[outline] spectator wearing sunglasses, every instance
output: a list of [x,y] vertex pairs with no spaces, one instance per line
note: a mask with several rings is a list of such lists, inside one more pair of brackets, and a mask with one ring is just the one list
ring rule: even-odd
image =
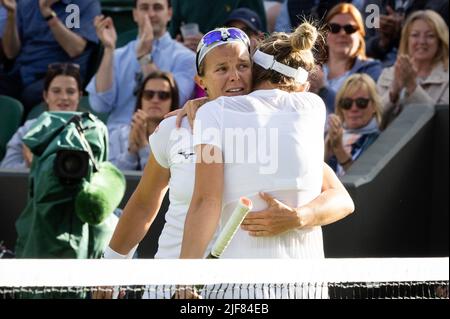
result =
[[132,119],[136,102],[136,94],[143,78],[153,71],[172,72],[179,89],[179,101],[180,105],[184,104],[188,99],[192,98],[194,92],[195,60],[195,54],[184,46],[173,39],[167,31],[167,25],[172,17],[171,0],[136,0],[133,12],[133,18],[138,26],[138,39],[130,42],[123,47],[116,49],[117,34],[112,19],[108,17],[100,16],[95,19],[96,32],[105,49],[101,64],[96,74],[92,79],[87,87],[90,104],[95,111],[109,113],[107,125],[110,132],[122,124],[128,125]]
[[[82,95],[82,82],[78,65],[63,63],[50,64],[44,80],[44,89],[42,95],[46,105],[45,111],[72,112],[78,109],[80,99]],[[32,153],[22,142],[23,137],[35,123],[36,119],[32,119],[27,121],[21,126],[8,143],[5,157],[1,163],[0,168],[19,169],[29,168],[32,161]]]
[[[57,62],[67,62],[79,64],[82,78],[86,79],[88,63],[98,41],[93,28],[93,18],[100,13],[100,4],[98,0],[91,1],[79,0],[19,0],[0,0],[7,11],[8,17],[2,40],[5,54],[8,59],[16,59],[9,70],[0,71],[0,94],[8,95],[20,100],[24,106],[26,114],[34,106],[42,101],[43,84],[48,65]],[[75,11],[71,11],[69,5],[74,5],[79,9],[79,13],[74,17]]]
[[434,0],[365,0],[365,6],[375,4],[380,11],[379,22],[379,27],[367,28],[366,43],[367,43],[366,50],[368,56],[378,59],[383,63],[384,67],[390,67],[395,63],[398,51],[402,28],[407,18],[414,12],[420,10],[433,10],[441,15],[448,27],[449,14],[448,7],[450,1]]
[[135,111],[130,125],[122,125],[110,133],[110,149],[109,160],[120,169],[125,170],[143,170],[148,160],[150,154],[149,137],[155,130],[166,114],[179,108],[178,92],[178,88],[172,75],[166,72],[156,71],[149,74],[144,80],[137,96]]
[[379,126],[381,122],[382,110],[381,99],[377,91],[376,85],[372,78],[366,74],[355,74],[346,79],[342,87],[337,93],[336,98],[335,114],[330,114],[328,118],[328,131],[325,140],[325,159],[330,166],[334,169],[338,176],[343,176],[353,163],[376,139],[380,133]]
[[329,29],[326,40],[328,55],[328,59],[323,66],[323,70],[326,84],[336,92],[340,89],[345,80],[351,75],[355,73],[366,73],[376,81],[381,73],[382,69],[381,63],[377,60],[367,59],[365,52],[365,44],[364,39],[365,33],[364,26],[361,14],[354,5],[346,3],[341,3],[331,9],[327,16],[325,21]]
[[393,67],[384,70],[378,81],[378,87],[382,98],[384,110],[382,128],[384,128],[397,117],[406,105],[413,104],[423,104],[432,107],[437,104],[449,104],[449,34],[448,27],[440,15],[431,10],[413,12],[406,21],[402,31],[398,57]]

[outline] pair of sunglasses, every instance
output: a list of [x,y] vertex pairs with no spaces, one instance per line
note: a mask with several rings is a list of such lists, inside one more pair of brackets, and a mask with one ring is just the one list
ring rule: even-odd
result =
[[250,41],[246,33],[240,29],[232,27],[227,28],[222,28],[211,31],[204,35],[198,45],[197,50],[196,60],[197,72],[199,67],[199,66],[208,51],[208,48],[212,46],[214,43],[221,42],[235,41],[237,40],[241,41],[250,49]]
[[370,99],[364,98],[358,98],[354,99],[348,98],[343,98],[339,101],[339,105],[342,109],[346,110],[350,110],[352,107],[352,106],[354,102],[359,109],[366,109],[370,101]]
[[79,64],[71,63],[52,63],[48,65],[48,69],[51,70],[80,70],[80,66]]
[[163,101],[167,100],[171,97],[171,93],[169,92],[163,91],[145,90],[144,90],[142,95],[143,99],[147,100],[148,101],[152,100],[155,96],[155,94],[158,98],[158,99]]
[[246,43],[248,42],[248,38],[246,34],[240,29],[232,27],[228,28],[223,28],[220,30],[214,30],[209,32],[204,36],[203,37],[201,41],[201,45],[205,46],[209,46],[214,43],[221,41],[227,42],[230,39],[239,40],[237,39],[241,40]]
[[338,34],[342,28],[343,30],[344,28],[345,33],[348,35],[355,33],[357,30],[357,28],[350,24],[343,25],[343,26],[336,23],[330,23],[329,26],[330,32],[334,34]]

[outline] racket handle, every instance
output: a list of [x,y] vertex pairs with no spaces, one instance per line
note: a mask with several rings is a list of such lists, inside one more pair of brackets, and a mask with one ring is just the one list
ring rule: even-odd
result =
[[[220,258],[220,257],[231,241],[239,227],[249,211],[252,209],[252,203],[250,199],[243,197],[241,197],[238,203],[227,222],[225,226],[220,233],[215,243],[214,244],[210,254],[211,258]],[[206,258],[210,258],[209,256]]]

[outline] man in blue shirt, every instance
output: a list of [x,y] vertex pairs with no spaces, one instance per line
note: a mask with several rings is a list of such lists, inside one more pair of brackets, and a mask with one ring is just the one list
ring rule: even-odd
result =
[[195,54],[173,39],[167,31],[167,25],[171,18],[172,12],[169,0],[137,0],[133,13],[133,17],[138,26],[138,38],[119,49],[115,49],[116,45],[117,35],[111,18],[97,17],[95,21],[97,34],[104,47],[104,55],[97,73],[87,87],[91,108],[98,112],[109,112],[108,125],[110,132],[122,124],[129,125],[135,109],[136,101],[135,93],[143,77],[153,71],[158,70],[172,73],[178,85],[181,105],[193,95],[194,88],[195,64]]
[[2,46],[2,42],[1,40],[2,38],[7,15],[6,10],[1,3],[1,0],[0,3],[0,70],[2,66],[2,62],[4,58],[3,50]]
[[7,11],[7,20],[2,41],[5,54],[8,59],[16,59],[9,73],[4,72],[0,73],[0,93],[15,97],[21,100],[27,110],[42,101],[43,79],[49,64],[58,62],[72,62],[80,65],[82,77],[86,76],[88,60],[98,41],[94,31],[93,22],[94,17],[100,13],[100,3],[96,0],[91,1],[81,0],[0,0]]

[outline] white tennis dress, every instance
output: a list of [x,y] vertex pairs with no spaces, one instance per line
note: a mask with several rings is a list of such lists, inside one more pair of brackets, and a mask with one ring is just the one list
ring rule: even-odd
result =
[[[194,126],[194,145],[209,144],[219,147],[222,151],[224,160],[224,183],[223,206],[220,224],[225,224],[240,197],[244,195],[253,201],[253,211],[258,211],[268,206],[259,196],[258,192],[263,191],[273,196],[290,207],[299,207],[311,201],[321,193],[323,174],[324,141],[323,134],[326,113],[324,103],[320,97],[312,93],[290,93],[277,89],[272,90],[258,90],[246,96],[230,97],[222,97],[204,105],[197,113],[197,120]],[[321,227],[317,226],[288,231],[280,235],[268,237],[250,237],[246,231],[239,229],[222,256],[224,258],[324,258],[323,244]]]
[[[273,196],[290,207],[299,207],[311,201],[321,193],[323,174],[324,141],[323,134],[326,113],[324,103],[320,97],[311,93],[289,93],[274,88],[274,90],[258,90],[246,96],[232,97],[223,97],[206,104],[198,111],[194,128],[194,145],[207,144],[216,146],[222,150],[224,162],[224,183],[223,206],[220,221],[221,228],[225,224],[241,196],[246,196],[253,201],[253,211],[260,211],[268,206],[259,196],[258,192],[263,191]],[[322,231],[320,226],[292,230],[276,236],[264,237],[250,237],[246,231],[239,229],[221,258],[279,258],[320,259],[324,258]],[[328,294],[326,285],[316,286],[299,286],[293,282],[283,286],[258,284],[222,285],[208,285],[203,293],[208,298],[237,298],[241,299],[282,298],[327,298]]]
[[169,193],[170,204],[165,215],[166,222],[158,241],[158,250],[154,257],[159,259],[172,258],[179,258],[186,215],[190,204],[193,192],[195,176],[195,166],[196,158],[193,146],[193,135],[186,117],[182,122],[182,127],[178,130],[175,125],[176,117],[171,117],[162,121],[157,129],[149,138],[150,146],[152,153],[157,161],[161,166],[170,170]]

